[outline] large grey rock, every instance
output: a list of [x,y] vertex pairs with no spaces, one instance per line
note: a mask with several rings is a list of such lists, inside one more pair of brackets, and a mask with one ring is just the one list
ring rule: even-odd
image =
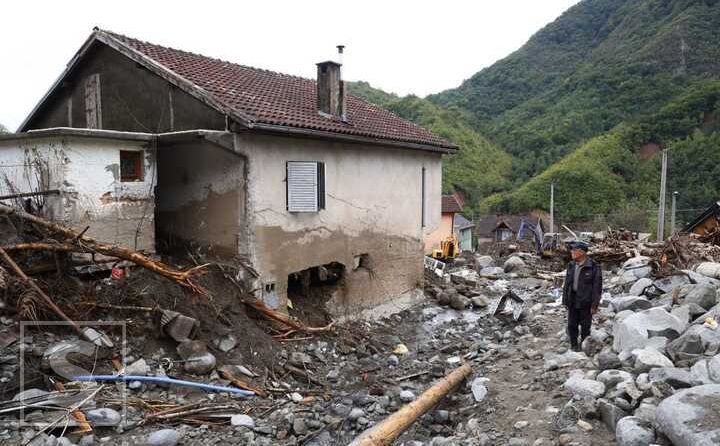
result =
[[633,350],[632,354],[634,358],[634,370],[638,373],[647,372],[654,368],[668,367],[671,368],[675,365],[666,356],[654,349],[650,348],[642,349]]
[[475,256],[475,268],[477,272],[480,272],[483,268],[496,266],[495,265],[495,260],[490,256],[481,256],[477,255],[479,256]]
[[617,423],[616,432],[616,441],[619,446],[648,446],[655,442],[655,434],[652,425],[646,421],[636,417],[624,417]]
[[648,277],[652,271],[650,264],[651,259],[648,257],[642,256],[638,256],[627,260],[622,267],[620,279],[621,283],[631,283],[643,278]]
[[504,272],[508,273],[511,272],[516,271],[526,266],[526,264],[520,257],[516,256],[512,256],[505,261],[503,266]]
[[653,281],[651,279],[644,277],[635,282],[631,287],[628,293],[633,296],[642,296],[647,288],[653,285]]
[[586,379],[579,375],[572,375],[563,383],[564,388],[572,393],[574,397],[581,398],[585,397],[598,398],[602,396],[605,392],[605,385],[601,382],[594,380]]
[[654,337],[662,337],[668,339],[673,339],[679,336],[686,327],[686,323],[661,308],[651,308],[628,316],[619,321],[616,320],[613,329],[614,342],[613,343],[613,349],[617,352],[626,351],[644,347],[651,344],[649,340]]
[[667,384],[676,389],[679,389],[691,387],[693,382],[690,371],[686,369],[673,367],[662,367],[658,368],[654,368],[649,371],[649,382],[654,383],[661,382]]
[[712,262],[703,262],[698,265],[695,269],[695,273],[696,272],[704,276],[709,277],[715,279],[720,279],[720,263]]
[[711,309],[716,303],[717,298],[716,295],[716,289],[714,286],[702,284],[692,285],[692,289],[686,294],[684,301],[685,303],[696,304],[707,310]]
[[708,371],[708,375],[710,379],[717,383],[720,383],[720,354],[710,359],[707,364]]
[[693,324],[678,338],[667,344],[666,350],[671,358],[675,361],[686,361],[691,362],[703,355],[716,355],[720,349],[720,329],[713,329],[700,325]]
[[658,407],[656,414],[656,425],[672,442],[676,446],[717,446],[720,442],[720,417],[717,412],[720,405],[720,384],[693,387],[679,391],[662,401]]
[[616,405],[605,399],[598,399],[597,406],[601,419],[610,431],[614,432],[616,429],[617,422],[628,415],[628,413]]
[[613,387],[620,382],[629,381],[635,382],[635,377],[630,373],[625,371],[619,370],[606,370],[597,375],[596,380],[603,383],[607,388]]
[[491,266],[489,267],[485,267],[479,272],[480,276],[489,277],[499,276],[500,275],[504,273],[504,269],[500,267]]
[[708,366],[708,359],[703,359],[698,361],[691,367],[690,372],[692,382],[694,386],[699,385],[711,384],[715,384],[718,382],[713,381],[710,377]]
[[608,351],[604,351],[597,354],[596,358],[598,365],[598,369],[601,371],[612,369],[616,369],[621,367],[621,362],[618,357],[618,355],[613,352]]
[[687,275],[676,275],[670,276],[655,280],[653,284],[657,289],[665,293],[671,293],[674,289],[679,288],[691,283]]
[[552,370],[582,361],[588,360],[588,358],[583,352],[575,352],[570,350],[561,354],[549,353],[544,353],[544,370]]
[[656,423],[655,422],[657,407],[655,404],[645,403],[647,402],[642,402],[639,406],[634,412],[634,416],[641,419],[646,421],[652,424]]
[[636,311],[648,309],[652,307],[652,303],[648,299],[633,295],[631,296],[622,296],[612,299],[610,303],[613,309],[617,313],[627,310]]

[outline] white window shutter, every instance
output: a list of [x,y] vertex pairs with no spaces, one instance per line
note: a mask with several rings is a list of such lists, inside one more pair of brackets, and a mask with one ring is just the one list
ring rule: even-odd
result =
[[318,212],[319,208],[318,203],[318,162],[306,162],[292,161],[287,163],[287,201],[288,211],[293,212]]

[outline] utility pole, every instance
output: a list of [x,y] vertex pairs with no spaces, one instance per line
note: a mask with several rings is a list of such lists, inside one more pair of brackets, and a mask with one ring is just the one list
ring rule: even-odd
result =
[[658,213],[657,232],[657,240],[662,242],[665,238],[664,236],[665,210],[666,188],[667,164],[667,149],[662,149],[661,177],[660,192]]
[[554,189],[555,181],[551,179],[550,188],[550,210],[549,225],[550,233],[554,233]]
[[679,191],[674,191],[672,197],[671,214],[670,233],[671,235],[675,234],[676,230],[676,204],[677,196],[679,195]]

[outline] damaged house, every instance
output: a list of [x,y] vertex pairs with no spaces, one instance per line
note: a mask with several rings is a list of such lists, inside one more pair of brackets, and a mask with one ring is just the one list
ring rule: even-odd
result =
[[408,300],[419,294],[423,278],[424,238],[439,226],[441,215],[441,156],[457,151],[454,145],[409,122],[345,92],[340,63],[331,61],[317,63],[317,81],[244,66],[140,41],[96,28],[15,134],[0,136],[0,170],[3,199],[76,229],[98,239],[161,255],[201,251],[205,257],[249,262],[257,273],[252,286],[269,307],[285,309],[289,299],[296,305],[304,299],[326,298],[329,310],[338,317],[380,304]]

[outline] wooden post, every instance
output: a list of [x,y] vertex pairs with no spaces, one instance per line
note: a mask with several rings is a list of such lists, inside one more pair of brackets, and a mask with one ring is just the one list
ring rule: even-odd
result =
[[465,378],[471,374],[472,370],[469,364],[463,364],[423,393],[414,401],[406,405],[380,423],[367,430],[354,440],[349,446],[384,446],[389,445],[421,416],[433,407],[451,391],[457,387]]

